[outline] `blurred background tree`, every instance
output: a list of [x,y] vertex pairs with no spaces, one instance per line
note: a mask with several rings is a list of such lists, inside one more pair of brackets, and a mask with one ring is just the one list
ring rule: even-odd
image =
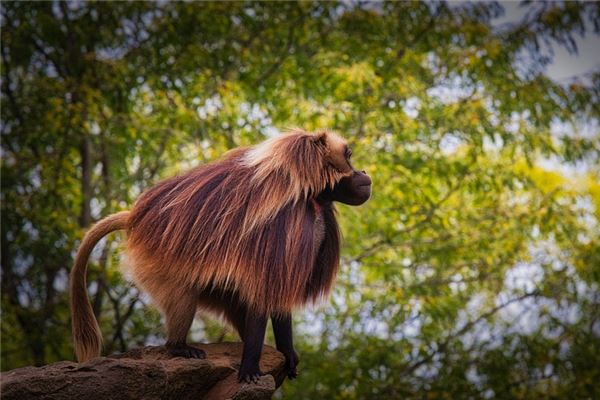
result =
[[[504,5],[496,3],[397,2],[207,3],[159,2],[3,2],[1,6],[2,172],[2,349],[2,370],[73,358],[66,290],[68,273],[78,241],[91,223],[117,210],[129,208],[138,195],[159,179],[214,159],[231,147],[256,143],[286,127],[331,128],[344,134],[354,147],[355,163],[374,177],[373,199],[360,209],[339,206],[344,236],[342,271],[332,300],[297,316],[297,341],[302,360],[299,380],[284,384],[280,398],[600,398],[600,196],[599,71],[558,81],[546,74],[556,48],[577,53],[577,38],[600,33],[600,8],[597,3],[523,3],[522,19],[498,24]],[[104,332],[106,353],[163,341],[159,315],[122,274],[121,235],[112,235],[98,246],[89,274],[91,300]],[[199,317],[191,335],[197,340],[215,341],[236,338],[214,321]]]

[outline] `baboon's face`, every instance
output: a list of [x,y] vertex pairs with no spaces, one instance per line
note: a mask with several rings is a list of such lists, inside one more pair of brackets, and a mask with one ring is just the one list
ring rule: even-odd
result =
[[372,181],[365,171],[359,171],[352,166],[351,162],[352,150],[346,145],[341,149],[337,149],[335,159],[335,165],[339,170],[352,171],[352,174],[341,179],[332,189],[328,189],[323,193],[323,197],[346,204],[355,206],[363,204],[370,198]]

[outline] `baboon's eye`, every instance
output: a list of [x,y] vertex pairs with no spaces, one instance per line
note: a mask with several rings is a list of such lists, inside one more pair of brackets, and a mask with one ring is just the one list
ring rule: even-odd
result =
[[350,159],[352,155],[352,151],[351,149],[347,147],[345,151],[345,155],[346,159]]

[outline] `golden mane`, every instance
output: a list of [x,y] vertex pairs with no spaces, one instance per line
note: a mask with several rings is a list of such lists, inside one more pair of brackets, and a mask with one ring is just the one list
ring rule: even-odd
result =
[[347,176],[348,172],[339,171],[329,162],[331,150],[327,143],[336,142],[346,142],[341,138],[332,132],[324,131],[313,134],[298,129],[294,129],[286,134],[268,140],[248,150],[242,159],[242,163],[254,171],[250,185],[261,188],[261,194],[265,196],[252,206],[247,215],[251,218],[244,226],[244,232],[263,222],[272,218],[277,211],[286,204],[301,201],[305,201],[311,196],[315,196],[328,186],[332,188],[342,177]]

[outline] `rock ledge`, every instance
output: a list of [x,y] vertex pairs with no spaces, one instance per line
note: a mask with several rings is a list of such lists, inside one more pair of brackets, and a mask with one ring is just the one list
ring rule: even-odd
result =
[[281,385],[285,377],[284,365],[285,361],[283,355],[270,346],[264,346],[261,361],[261,370],[267,374],[254,384],[241,384],[237,382],[237,371],[242,352],[242,343],[195,344],[207,353],[207,358],[203,360],[172,357],[168,354],[163,346],[138,348],[125,353],[96,358],[85,363],[79,364],[68,361],[59,362],[41,367],[28,367],[17,369],[0,374],[2,400],[51,399],[158,399],[255,400],[270,399],[277,387]]

